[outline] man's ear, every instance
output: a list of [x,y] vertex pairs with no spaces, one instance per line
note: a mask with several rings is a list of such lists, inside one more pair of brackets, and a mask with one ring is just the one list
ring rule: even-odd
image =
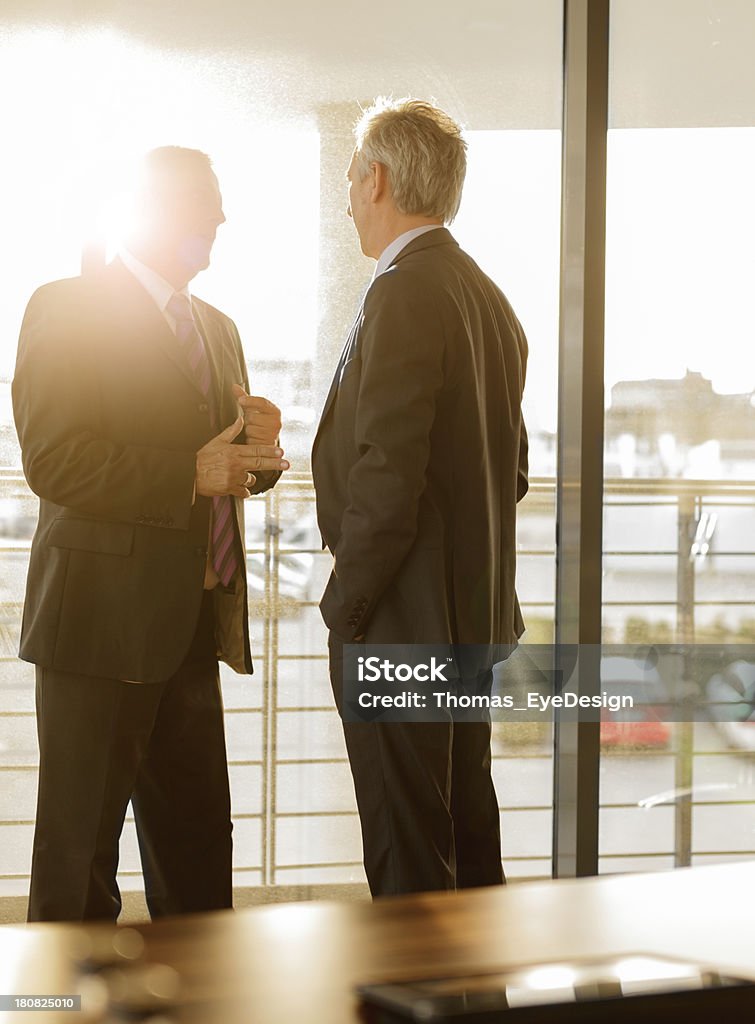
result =
[[378,162],[373,162],[370,167],[370,171],[372,178],[371,201],[374,203],[385,197],[389,190],[388,175],[387,167],[383,164]]

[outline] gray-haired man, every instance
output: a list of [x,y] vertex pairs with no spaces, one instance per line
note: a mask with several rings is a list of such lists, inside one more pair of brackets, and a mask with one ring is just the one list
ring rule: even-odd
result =
[[[320,606],[329,631],[331,679],[338,704],[342,699],[343,643],[500,645],[513,643],[524,629],[515,592],[515,506],[527,490],[527,439],[521,413],[527,349],[524,333],[505,296],[458,245],[445,226],[458,211],[466,167],[466,147],[457,124],[438,108],[416,100],[377,103],[357,125],[355,151],[349,170],[349,207],[364,254],[377,260],[376,274],[343,351],[321,419],[312,457],[320,530],[336,562]],[[343,723],[361,820],[366,872],[373,895],[502,883],[498,803],[490,774],[490,725],[486,723],[448,723]]]

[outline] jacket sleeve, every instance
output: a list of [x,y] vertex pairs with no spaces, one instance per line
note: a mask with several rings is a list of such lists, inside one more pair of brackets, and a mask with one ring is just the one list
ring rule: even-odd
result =
[[256,478],[254,485],[249,489],[252,496],[261,494],[272,488],[277,482],[281,475],[281,471],[267,471],[254,474]]
[[517,484],[517,494],[516,498],[517,504],[527,494],[529,487],[528,472],[529,468],[528,463],[528,437],[525,425],[522,418],[520,429],[519,456],[518,461]]
[[403,275],[380,275],[366,297],[357,355],[362,360],[355,420],[355,438],[359,456],[348,477],[348,504],[342,519],[340,539],[334,552],[335,568],[320,605],[325,622],[332,631],[346,640],[360,636],[379,598],[396,573],[416,537],[419,500],[424,491],[437,398],[444,381],[445,340],[440,313],[434,303],[432,283]]
[[92,325],[87,314],[87,297],[80,280],[45,285],[32,296],[23,321],[12,390],[15,421],[22,452],[23,469],[30,487],[39,497],[87,515],[114,521],[141,523],[172,529],[188,529],[196,470],[194,452],[162,449],[157,438],[154,446],[139,446],[117,443],[104,435],[101,411],[108,399],[97,376],[97,361],[93,350]]

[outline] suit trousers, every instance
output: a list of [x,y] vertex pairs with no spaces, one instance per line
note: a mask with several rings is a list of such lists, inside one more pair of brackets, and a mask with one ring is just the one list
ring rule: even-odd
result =
[[73,675],[38,666],[36,691],[40,770],[28,921],[117,920],[122,900],[116,880],[120,838],[129,799],[134,811],[148,906],[152,917],[225,908],[232,906],[230,801],[221,694],[215,643],[213,601],[209,590],[204,596],[192,644],[176,674],[162,683],[141,684]]
[[[462,889],[503,883],[498,803],[491,775],[491,722],[454,722],[450,719],[446,722],[342,722],[361,823],[365,871],[373,897],[424,891]],[[343,684],[343,642],[331,632],[329,639],[330,678],[337,706],[341,711]]]

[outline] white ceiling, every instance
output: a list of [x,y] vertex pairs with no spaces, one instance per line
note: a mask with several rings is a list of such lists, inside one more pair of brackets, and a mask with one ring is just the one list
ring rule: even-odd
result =
[[345,0],[167,0],[141,5],[130,0],[68,0],[1,0],[6,22],[29,25],[44,23],[84,28],[108,24],[153,47],[189,50],[201,60],[222,61],[224,73],[254,103],[264,105],[267,121],[277,112],[298,116],[324,102],[367,100],[380,93],[432,95],[470,127],[557,127],[560,121],[561,61],[561,0],[386,0],[376,5]]
[[[0,25],[6,31],[48,23],[74,30],[109,26],[146,46],[190,54],[203,70],[212,64],[252,106],[264,107],[268,119],[312,114],[321,103],[370,98],[381,92],[432,96],[471,128],[558,127],[560,120],[561,0],[383,0],[379,5],[338,0],[162,0],[152,3],[120,0],[3,0]],[[750,0],[612,0],[611,111],[613,126],[755,125],[755,4]]]

